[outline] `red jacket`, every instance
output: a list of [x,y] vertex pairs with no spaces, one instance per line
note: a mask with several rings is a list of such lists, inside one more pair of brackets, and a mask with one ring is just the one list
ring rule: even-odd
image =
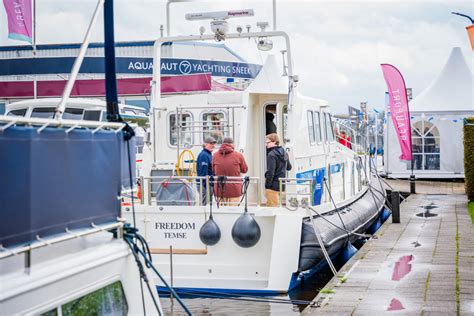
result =
[[[223,143],[217,152],[213,155],[212,166],[213,171],[216,176],[215,182],[218,182],[217,179],[220,176],[227,176],[236,177],[241,176],[241,173],[247,173],[248,168],[243,155],[239,152],[235,152],[232,144]],[[233,179],[235,180],[227,180],[233,182],[240,182],[238,183],[228,183],[224,185],[224,191],[221,193],[219,183],[215,183],[215,195],[219,198],[223,195],[224,198],[239,197],[242,195],[242,185],[241,181]]]

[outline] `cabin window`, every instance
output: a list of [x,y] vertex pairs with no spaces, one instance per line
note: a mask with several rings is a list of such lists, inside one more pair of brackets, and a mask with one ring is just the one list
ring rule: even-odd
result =
[[334,141],[334,133],[332,124],[331,119],[331,115],[327,113],[324,113],[325,123],[325,134],[326,140],[327,142],[331,142]]
[[8,112],[7,116],[19,116],[24,117],[27,111],[27,108],[23,108],[25,109],[21,109],[13,110],[9,112]]
[[54,118],[55,112],[56,112],[56,108],[54,107],[41,107],[39,108],[34,108],[31,115],[32,118]]
[[121,282],[118,281],[114,283],[74,300],[61,306],[55,308],[41,314],[41,316],[66,315],[128,315],[128,306]]
[[71,108],[66,108],[64,113],[62,117],[64,119],[77,120],[81,120],[83,116],[84,110],[85,109]]
[[315,136],[314,121],[313,112],[311,111],[307,111],[308,128],[309,134],[309,141],[311,145],[314,145],[316,141]]
[[206,137],[211,136],[216,139],[217,143],[220,144],[222,143],[224,137],[229,135],[228,123],[227,125],[225,114],[222,112],[206,112],[202,114],[203,126],[203,141]]
[[140,113],[136,113],[140,115],[145,115],[150,109],[150,102],[146,99],[130,99],[128,98],[123,102],[129,105],[140,107],[144,109],[144,111],[143,109],[144,114]]
[[[414,170],[440,170],[440,135],[439,131],[435,125],[428,121],[418,121],[412,125],[412,143],[413,165]],[[407,162],[407,169],[411,170],[411,162]]]
[[121,112],[121,113],[131,115],[139,115],[146,116],[146,111],[144,109],[132,108],[128,107],[124,107]]
[[83,116],[83,120],[96,121],[100,121],[101,113],[101,111],[99,110],[85,110]]
[[[192,119],[192,115],[189,113],[181,113],[179,116],[180,119],[177,122],[176,118],[176,114],[170,114],[169,119],[170,143],[173,147],[178,145],[187,147],[193,144]],[[181,131],[178,136],[178,130]]]
[[320,113],[316,111],[314,113],[314,122],[315,134],[315,138],[317,143],[321,143],[322,139],[320,121]]
[[3,115],[5,112],[5,102],[1,102],[0,100],[0,115]]

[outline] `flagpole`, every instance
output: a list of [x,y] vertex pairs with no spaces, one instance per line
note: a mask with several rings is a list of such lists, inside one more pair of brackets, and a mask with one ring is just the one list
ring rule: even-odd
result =
[[[413,141],[412,132],[411,119],[411,115],[408,108],[408,118],[410,129],[410,133],[411,141],[410,139],[411,149],[410,147],[411,153],[411,166],[410,185],[410,192],[411,194],[415,194],[416,192],[416,182],[414,172],[414,168],[413,149]],[[407,102],[409,102],[408,97],[407,95]]]
[[[37,52],[36,47],[36,0],[33,0],[33,4],[32,2],[33,7],[32,23],[32,29],[33,27],[32,34],[32,46],[33,52],[32,50],[33,57],[36,57]],[[37,99],[37,76],[38,75],[34,74],[34,78],[33,82],[34,88],[33,86],[34,94],[34,99]]]
[[36,54],[36,0],[33,0],[33,12],[32,21],[33,27],[32,38],[33,53],[34,57]]

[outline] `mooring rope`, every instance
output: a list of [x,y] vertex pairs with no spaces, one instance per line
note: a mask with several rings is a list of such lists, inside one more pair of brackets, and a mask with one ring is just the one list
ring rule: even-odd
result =
[[[124,239],[129,246],[135,259],[140,275],[140,281],[142,300],[144,314],[146,315],[142,279],[147,286],[147,287],[159,315],[161,315],[160,309],[150,287],[149,281],[142,264],[137,254],[141,254],[147,267],[152,269],[170,291],[180,304],[188,315],[192,315],[192,314],[173,289],[166,282],[153,265],[152,262],[151,253],[148,244],[144,238],[144,237],[138,234],[138,230],[136,227],[136,222],[134,202],[134,196],[132,192],[131,201],[133,217],[133,228],[127,224],[123,226],[124,232]],[[125,122],[124,135],[124,139],[126,142],[127,146],[130,189],[133,189],[133,182],[130,149],[130,140],[135,134],[132,128]],[[142,249],[138,246],[137,241],[140,242]]]
[[321,236],[317,227],[314,222],[313,218],[310,212],[310,207],[306,206],[307,212],[308,210],[310,220],[312,224],[315,234],[321,249],[326,260],[334,276],[338,275],[337,274],[337,271],[334,266],[330,257],[325,247]]

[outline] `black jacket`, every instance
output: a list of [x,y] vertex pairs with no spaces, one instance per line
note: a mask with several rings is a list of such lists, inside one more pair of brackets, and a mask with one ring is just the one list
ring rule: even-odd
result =
[[[286,178],[286,171],[288,171],[292,168],[288,155],[285,151],[281,146],[275,146],[267,150],[267,170],[265,174],[265,188],[270,189],[276,191],[280,191],[279,184],[279,178]],[[285,190],[284,185],[281,189]]]

